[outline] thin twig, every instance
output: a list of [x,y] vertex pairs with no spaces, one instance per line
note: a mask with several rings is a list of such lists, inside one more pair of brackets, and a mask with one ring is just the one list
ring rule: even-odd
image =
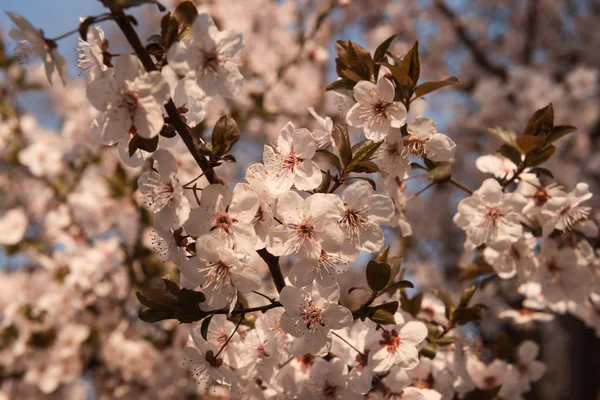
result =
[[235,328],[226,341],[214,357],[216,359],[228,344],[232,338],[239,328],[244,318],[244,315],[242,314]]
[[450,183],[459,188],[467,193],[471,195],[474,191],[461,183],[457,181],[453,178],[451,178],[447,181]]
[[333,331],[331,331],[332,334],[341,340],[358,353],[362,356],[364,357],[364,354],[354,346],[345,339],[335,332]]

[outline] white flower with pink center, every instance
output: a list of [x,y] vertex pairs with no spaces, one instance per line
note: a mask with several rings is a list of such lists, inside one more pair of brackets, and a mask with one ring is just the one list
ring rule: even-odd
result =
[[98,127],[92,131],[97,135],[96,139],[105,144],[110,144],[129,139],[131,135],[138,134],[143,138],[150,139],[156,137],[162,129],[164,124],[163,113],[163,106],[169,99],[170,91],[167,83],[158,71],[145,73],[139,59],[133,55],[123,54],[118,57],[115,63],[114,74],[105,74],[89,83],[87,89],[87,97],[91,104],[102,113],[95,122]]
[[454,223],[466,232],[467,238],[465,247],[472,249],[484,244],[500,251],[506,250],[520,239],[523,233],[523,229],[520,220],[520,214],[527,201],[522,195],[515,193],[504,193],[499,183],[494,179],[488,179],[483,182],[481,187],[469,197],[461,201],[458,205],[458,212],[454,217]]
[[315,139],[306,128],[296,129],[292,123],[288,122],[281,131],[277,139],[276,147],[265,145],[263,154],[264,164],[268,174],[267,184],[273,195],[282,194],[294,186],[299,190],[311,190],[319,186],[322,181],[322,174],[318,165],[312,160],[316,151]]
[[176,177],[177,171],[177,167],[175,158],[169,151],[160,149],[153,154],[156,161],[158,173],[153,171],[144,172],[138,179],[138,186],[141,192],[145,195],[151,209],[154,214],[154,222],[158,229],[164,231],[179,229],[188,218],[190,213],[190,205],[188,200],[181,185]]
[[318,260],[323,250],[330,251],[341,248],[343,234],[336,220],[335,208],[340,197],[333,194],[314,194],[305,200],[298,194],[294,192],[288,192],[278,197],[273,215],[283,224],[273,227],[267,249],[272,255],[280,256],[294,254],[301,259]]
[[352,313],[346,308],[338,304],[340,293],[339,285],[325,287],[315,283],[308,287],[301,289],[291,286],[285,286],[280,294],[280,302],[286,310],[281,317],[281,329],[295,338],[291,350],[294,355],[298,356],[308,353],[316,355],[326,352],[331,348],[332,336],[330,330],[340,329],[349,326],[353,320]]
[[392,325],[380,326],[379,329],[371,327],[367,335],[365,342],[365,349],[369,350],[370,363],[372,362],[374,366],[373,371],[378,372],[388,371],[392,366],[396,365],[403,369],[411,369],[417,366],[419,362],[418,351],[417,347],[427,336],[428,332],[424,323],[417,321],[410,321],[402,325]]
[[240,64],[239,55],[243,47],[242,35],[231,30],[219,31],[211,17],[207,14],[199,14],[196,19],[193,28],[192,41],[177,41],[172,45],[167,53],[168,64],[180,75],[185,76],[184,83],[186,93],[196,98],[220,95],[227,97],[235,97],[241,89],[243,77],[238,68]]
[[257,240],[255,231],[252,222],[256,215],[259,205],[259,198],[254,192],[238,190],[232,194],[225,186],[218,184],[212,184],[202,190],[201,205],[192,211],[188,220],[184,225],[185,229],[190,235],[198,237],[205,234],[210,234],[220,239],[239,253],[247,253],[253,250]]
[[407,111],[404,105],[400,102],[394,102],[394,87],[390,81],[384,77],[380,77],[376,85],[369,81],[360,81],[354,87],[354,98],[356,103],[348,112],[346,116],[346,121],[350,126],[357,127],[363,127],[367,138],[375,141],[379,141],[385,138],[388,134],[391,126],[400,127],[406,122],[407,116]]
[[441,162],[448,161],[454,157],[456,145],[448,136],[437,132],[437,126],[434,120],[426,117],[418,116],[407,125],[407,129],[408,135],[403,138],[403,144],[402,155],[424,158],[437,162]]
[[201,303],[201,307],[210,310],[220,309],[229,305],[233,307],[237,298],[237,290],[244,293],[256,290],[260,287],[261,280],[257,272],[250,266],[242,262],[238,254],[230,248],[224,245],[222,241],[211,235],[205,235],[196,240],[196,256],[185,262],[179,267],[182,275],[182,285],[191,289],[200,288],[206,298],[205,302]]

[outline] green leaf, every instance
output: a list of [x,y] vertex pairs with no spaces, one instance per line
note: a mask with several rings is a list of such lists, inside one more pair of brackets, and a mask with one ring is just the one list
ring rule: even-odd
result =
[[320,154],[327,158],[330,163],[339,171],[343,168],[342,167],[339,157],[333,153],[327,150],[323,149],[317,149],[315,153]]
[[323,173],[323,178],[321,184],[316,188],[314,190],[315,193],[328,193],[330,184],[331,182],[331,174],[329,171],[325,171],[327,172]]
[[452,174],[452,167],[450,163],[445,163],[439,165],[432,169],[428,173],[430,181],[437,183],[444,182],[450,179]]
[[372,310],[385,310],[392,314],[396,313],[399,307],[399,303],[396,301],[391,301],[393,302],[384,303],[371,307]]
[[475,292],[477,287],[473,285],[473,286],[467,288],[463,290],[458,307],[463,308],[467,307],[473,296]]
[[197,9],[193,2],[189,1],[183,1],[176,7],[174,11],[165,14],[161,20],[161,35],[163,39],[166,50],[176,41],[191,40],[193,25],[198,14]]
[[540,167],[536,167],[536,168],[531,169],[530,173],[531,172],[535,173],[538,177],[542,176],[546,176],[552,179],[554,179],[554,177],[551,171],[545,168]]
[[548,104],[550,105],[536,111],[533,115],[528,122],[526,129],[525,127],[524,135],[529,136],[527,135],[536,136],[542,134],[546,135],[551,133],[554,125],[554,115],[552,103]]
[[189,1],[184,1],[179,3],[173,12],[171,17],[176,19],[178,22],[178,31],[177,40],[182,41],[192,40],[192,33],[193,25],[198,15],[197,7],[193,2]]
[[517,134],[513,130],[497,126],[493,128],[488,128],[488,132],[500,140],[505,144],[516,148],[517,146],[516,142]]
[[128,152],[130,157],[139,149],[152,153],[152,152],[156,151],[158,144],[158,135],[151,139],[146,139],[136,134],[130,140],[128,146]]
[[395,282],[389,285],[380,291],[380,295],[381,294],[389,292],[395,292],[398,290],[400,290],[408,288],[414,288],[414,286],[412,282],[405,280],[400,280],[402,281]]
[[410,92],[412,93],[412,88],[414,87],[415,83],[409,75],[406,70],[397,65],[393,65],[386,61],[381,61],[377,64],[384,66],[389,69],[392,74],[394,80],[398,86],[404,86],[410,88]]
[[387,39],[378,46],[374,53],[373,61],[375,65],[374,66],[374,71],[373,75],[376,80],[379,75],[380,66],[379,62],[386,59],[386,54],[391,44],[397,35],[395,34]]
[[460,264],[458,265],[462,272],[461,275],[460,280],[464,282],[470,280],[477,278],[483,275],[491,274],[495,272],[492,266],[487,263],[483,258],[478,258],[471,264]]
[[376,261],[382,263],[387,263],[388,255],[389,255],[390,245],[388,245],[384,247],[384,248],[378,255],[376,258]]
[[400,292],[401,300],[401,306],[403,310],[407,312],[415,318],[420,311],[423,297],[423,292],[420,292],[413,297],[414,298],[409,298],[404,291]]
[[573,126],[569,125],[562,125],[558,126],[554,126],[551,131],[548,135],[546,139],[547,144],[548,143],[552,143],[566,135],[577,130],[577,128]]
[[388,311],[383,309],[379,309],[370,314],[369,317],[372,321],[381,325],[397,324],[396,323],[396,322],[393,314]]
[[347,171],[349,172],[360,173],[375,173],[380,171],[379,167],[373,162],[371,161],[359,161],[361,162],[352,163],[347,167]]
[[500,149],[500,153],[507,158],[512,161],[515,165],[519,165],[522,162],[520,148],[519,150],[516,146],[516,140],[515,142],[515,146],[514,147],[510,145],[506,144],[502,145]]
[[415,84],[417,83],[420,76],[420,66],[418,50],[418,41],[414,43],[414,44],[410,51],[405,55],[400,66],[406,71],[414,83]]
[[223,115],[216,123],[212,133],[212,152],[216,157],[220,157],[230,151],[232,147],[240,138],[240,130],[238,124],[231,116]]
[[420,97],[444,87],[460,84],[463,83],[456,77],[452,76],[442,81],[426,82],[417,86],[415,89],[415,93],[416,97]]
[[344,166],[346,166],[351,163],[352,157],[351,148],[348,131],[348,126],[344,124],[335,124],[332,131],[332,138],[334,143],[340,154],[341,160]]
[[377,150],[381,145],[384,141],[374,142],[370,140],[366,140],[362,142],[361,141],[360,146],[354,146],[357,148],[353,152],[354,154],[351,160],[353,163],[357,163],[371,159],[374,155]]
[[391,266],[386,263],[381,263],[371,259],[367,265],[366,271],[367,281],[369,286],[374,292],[378,292],[387,286],[390,279],[391,271]]
[[458,342],[459,338],[450,336],[446,336],[435,340],[435,344],[442,347],[450,345],[454,343]]
[[326,91],[342,89],[345,89],[352,90],[355,84],[355,82],[351,80],[346,78],[342,78],[331,83],[326,87]]
[[368,292],[368,289],[363,287],[352,287],[348,289],[348,294],[350,294],[356,290],[364,290]]
[[420,350],[419,352],[421,355],[430,359],[434,359],[437,353],[437,347],[436,345],[432,343],[428,343],[425,347]]
[[523,136],[517,138],[516,142],[519,148],[522,152],[526,154],[531,152],[544,144],[545,140],[544,134],[536,136],[531,135]]
[[479,306],[475,306],[470,308],[459,308],[455,309],[453,313],[451,318],[453,322],[459,325],[465,324],[469,322],[481,321],[483,318],[483,314],[484,308]]
[[556,150],[556,147],[553,145],[551,145],[538,152],[536,152],[532,155],[527,158],[527,165],[532,167],[539,165],[543,163],[552,157]]
[[444,303],[445,307],[445,314],[446,318],[450,319],[454,312],[456,308],[451,298],[447,292],[442,290],[437,289],[433,289],[433,294],[437,297]]

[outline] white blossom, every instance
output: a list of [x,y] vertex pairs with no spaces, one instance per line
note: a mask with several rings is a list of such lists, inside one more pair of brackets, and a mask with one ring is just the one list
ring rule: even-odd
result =
[[176,41],[167,52],[167,58],[170,66],[179,74],[185,76],[185,92],[197,98],[220,95],[227,97],[235,97],[240,91],[243,78],[238,68],[240,64],[239,55],[243,47],[242,35],[231,30],[219,31],[211,17],[207,14],[199,14],[195,20],[191,41]]
[[454,157],[456,145],[448,136],[437,132],[437,126],[434,120],[426,117],[418,116],[407,125],[407,129],[408,135],[403,138],[403,154],[417,157],[426,158],[436,162],[441,162],[448,161]]
[[307,353],[314,354],[320,354],[326,352],[331,346],[331,335],[330,330],[338,329],[349,326],[353,320],[351,312],[346,308],[337,304],[340,294],[340,289],[337,284],[329,287],[324,287],[316,283],[304,289],[300,289],[292,286],[285,286],[280,294],[280,302],[286,310],[281,317],[281,329],[295,337],[292,349],[292,354],[299,355]]
[[265,145],[263,155],[264,164],[268,174],[267,184],[272,194],[277,195],[282,194],[293,186],[300,190],[312,190],[322,183],[322,175],[319,166],[311,159],[315,156],[316,146],[315,139],[306,128],[296,129],[292,123],[288,122],[281,131],[277,139],[276,147]]
[[376,84],[369,81],[360,81],[354,87],[354,98],[356,103],[348,112],[346,116],[346,122],[350,125],[356,127],[364,127],[366,137],[377,142],[383,139],[387,136],[392,125],[399,127],[405,123],[407,118],[407,111],[404,105],[400,102],[394,102],[394,88],[391,82],[387,78],[381,77]]
[[499,251],[506,250],[513,243],[517,242],[522,235],[523,230],[520,220],[520,213],[527,201],[520,194],[512,193],[504,194],[500,185],[495,179],[488,179],[483,182],[481,187],[469,197],[461,201],[458,205],[458,212],[454,217],[454,223],[467,233],[467,240],[465,244],[466,248],[474,248],[484,244],[494,248]]

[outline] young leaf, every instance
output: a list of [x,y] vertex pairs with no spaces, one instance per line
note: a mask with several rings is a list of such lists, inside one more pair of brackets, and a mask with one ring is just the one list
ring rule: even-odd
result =
[[463,83],[457,78],[453,76],[441,81],[426,82],[419,85],[415,88],[415,93],[416,97],[420,97],[444,87],[460,84]]
[[382,263],[386,263],[388,258],[390,247],[390,245],[388,245],[384,247],[384,248],[378,255],[376,258],[376,261]]
[[379,45],[375,51],[373,59],[374,64],[374,79],[377,80],[379,73],[380,66],[378,63],[386,59],[386,54],[390,45],[397,35],[395,33]]
[[352,160],[351,146],[350,143],[347,125],[343,124],[337,124],[333,126],[332,135],[332,139],[340,154],[341,159],[344,166],[347,166]]
[[492,128],[488,128],[488,132],[499,139],[505,144],[515,148],[518,147],[516,143],[517,135],[515,132],[510,129],[499,127]]
[[476,290],[476,286],[472,286],[463,290],[458,307],[460,308],[462,307],[463,308],[467,307],[473,296]]
[[506,144],[502,145],[499,151],[502,155],[506,157],[510,160],[516,165],[519,165],[521,162],[521,152],[517,145],[515,140],[515,146],[510,145]]
[[384,309],[378,309],[380,310],[375,310],[371,315],[370,313],[369,317],[372,321],[381,325],[385,325],[396,324],[396,322],[393,314],[388,311]]
[[381,294],[388,292],[395,292],[398,290],[400,290],[408,288],[414,288],[414,286],[412,282],[405,280],[400,280],[402,281],[395,282],[389,285],[380,291]]
[[407,71],[397,65],[393,65],[386,61],[381,61],[377,64],[384,66],[390,70],[395,81],[398,86],[405,86],[412,89],[415,84],[411,77],[409,75]]
[[379,168],[374,162],[370,161],[361,161],[359,162],[350,164],[347,168],[348,172],[363,173],[373,173],[378,172],[381,170]]
[[391,271],[391,267],[386,263],[381,263],[371,259],[367,265],[366,272],[368,285],[374,292],[378,292],[387,286],[390,279]]
[[577,128],[573,126],[567,125],[562,125],[558,126],[553,126],[552,130],[548,136],[547,135],[546,142],[548,143],[552,143],[557,140],[576,130],[577,130]]
[[229,152],[234,144],[240,139],[240,129],[235,120],[231,116],[224,115],[216,123],[212,133],[212,151],[214,156],[219,157]]
[[552,130],[554,122],[554,115],[552,103],[548,104],[550,105],[536,111],[533,115],[528,122],[526,129],[525,127],[524,135],[528,135],[537,136],[541,134],[549,134]]
[[418,50],[418,40],[410,50],[405,56],[402,60],[401,66],[408,74],[414,83],[416,85],[420,76],[420,66]]
[[362,161],[366,161],[372,158],[377,150],[381,145],[384,141],[374,142],[370,140],[366,140],[362,142],[360,146],[355,146],[356,148],[355,150],[353,149],[354,156],[351,158],[352,163],[357,163]]
[[331,152],[327,150],[323,149],[317,149],[315,153],[320,154],[327,158],[330,163],[339,171],[342,169],[341,163],[339,157]]
[[541,164],[550,159],[557,149],[554,145],[550,145],[541,151],[534,154],[527,159],[527,166],[536,166]]
[[442,290],[434,289],[436,290],[433,290],[434,295],[437,297],[444,303],[445,307],[445,314],[446,318],[450,319],[454,312],[456,308],[451,298],[448,293]]
[[428,174],[431,181],[437,183],[444,182],[450,179],[452,174],[452,167],[450,163],[441,164],[430,170]]
[[540,146],[544,144],[545,140],[545,135],[542,134],[537,136],[530,135],[518,137],[516,141],[519,148],[522,152],[526,154],[531,152],[536,149]]
[[352,90],[356,82],[346,78],[342,78],[331,83],[326,87],[326,91],[342,89],[345,89]]

